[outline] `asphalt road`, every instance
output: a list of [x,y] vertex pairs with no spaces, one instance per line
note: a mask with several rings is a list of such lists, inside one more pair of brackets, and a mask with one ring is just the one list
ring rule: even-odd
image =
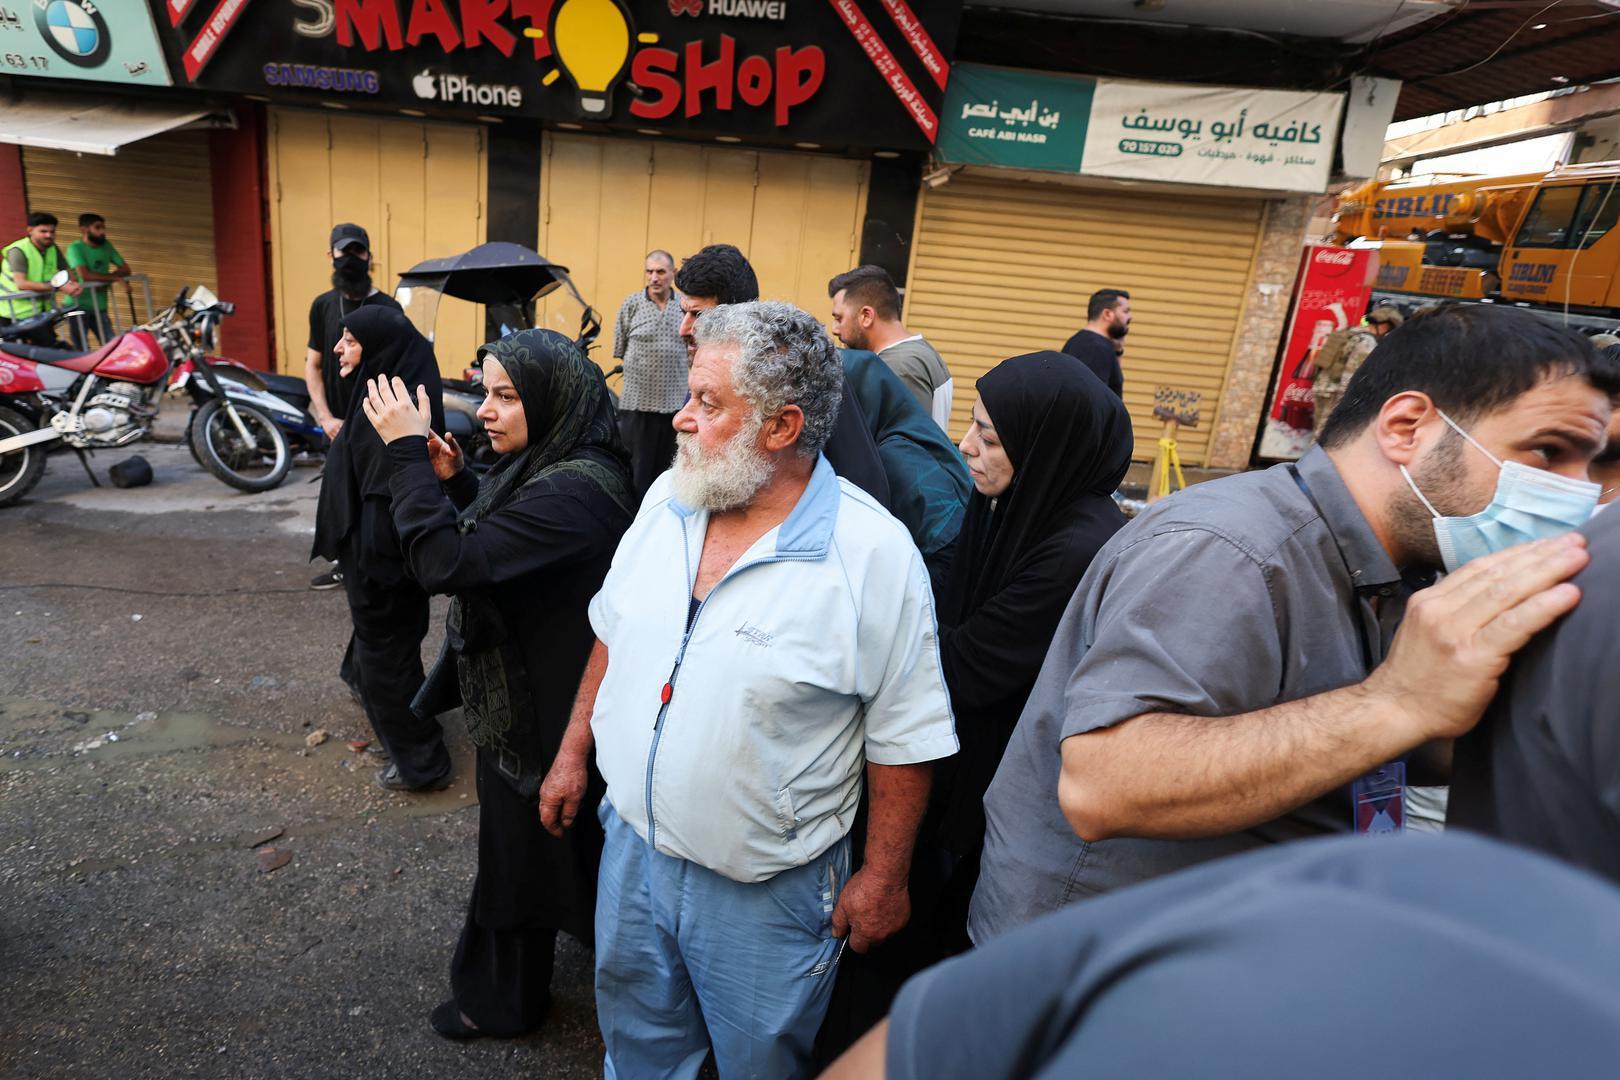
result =
[[[29,501],[0,511],[0,983],[0,1074],[9,1076],[406,1077],[598,1076],[601,1072],[587,951],[562,937],[550,1020],[527,1040],[452,1045],[430,1031],[426,1014],[448,995],[447,967],[474,875],[476,826],[470,750],[455,718],[448,718],[457,781],[430,797],[384,793],[373,784],[376,760],[348,744],[371,733],[335,673],[349,629],[342,591],[309,592],[315,470],[298,468],[276,492],[237,494],[200,470],[181,446],[140,445],[157,478],[142,490],[92,489],[73,456],[56,455]],[[269,838],[291,861],[261,872],[259,842]],[[331,738],[311,749],[305,737],[319,729]],[[96,458],[101,475],[124,451]]]

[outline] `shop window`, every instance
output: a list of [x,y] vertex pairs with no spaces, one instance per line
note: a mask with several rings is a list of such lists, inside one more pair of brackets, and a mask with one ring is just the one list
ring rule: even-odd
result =
[[1575,186],[1544,188],[1538,195],[1514,241],[1515,246],[1537,248],[1557,248],[1566,246],[1566,242],[1573,234],[1571,227],[1583,189]]
[[1567,246],[1585,249],[1602,239],[1615,225],[1620,216],[1620,180],[1593,184],[1584,187],[1584,193]]

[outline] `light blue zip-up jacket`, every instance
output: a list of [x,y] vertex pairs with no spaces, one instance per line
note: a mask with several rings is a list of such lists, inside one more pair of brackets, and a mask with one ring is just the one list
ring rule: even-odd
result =
[[659,852],[694,862],[739,882],[758,882],[811,861],[850,831],[867,763],[898,765],[933,761],[955,753],[958,746],[938,652],[936,623],[927,571],[906,529],[861,490],[839,479],[822,457],[792,513],[753,545],[704,599],[688,632],[687,619],[709,515],[673,500],[668,473],[653,484],[590,608],[590,620],[610,659],[592,717],[597,761],[615,811]]

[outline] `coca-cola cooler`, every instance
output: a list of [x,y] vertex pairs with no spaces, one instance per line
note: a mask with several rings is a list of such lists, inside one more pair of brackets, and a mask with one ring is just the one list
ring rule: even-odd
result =
[[1311,244],[1303,251],[1281,355],[1256,456],[1270,461],[1298,459],[1313,443],[1315,357],[1327,335],[1360,322],[1366,310],[1379,263],[1377,251]]

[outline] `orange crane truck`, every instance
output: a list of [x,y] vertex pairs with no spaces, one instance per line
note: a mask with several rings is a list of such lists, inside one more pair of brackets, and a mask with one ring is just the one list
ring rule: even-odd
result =
[[1377,249],[1381,260],[1371,302],[1392,302],[1405,308],[1435,300],[1508,303],[1527,307],[1569,326],[1592,332],[1620,330],[1620,174],[1620,161],[1560,166],[1545,174],[1494,176],[1444,174],[1391,181],[1369,181],[1339,194],[1334,219],[1335,241],[1347,247]]

